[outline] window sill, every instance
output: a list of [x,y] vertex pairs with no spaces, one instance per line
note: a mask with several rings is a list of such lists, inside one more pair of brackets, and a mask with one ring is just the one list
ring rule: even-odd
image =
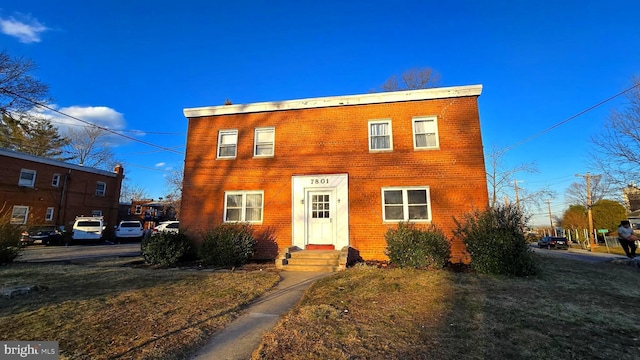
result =
[[422,148],[415,148],[414,146],[414,151],[427,151],[440,150],[440,147],[432,147],[426,148],[428,147]]
[[234,160],[237,158],[235,157],[220,157],[216,158],[216,160]]
[[369,153],[389,153],[393,152],[393,149],[369,149]]

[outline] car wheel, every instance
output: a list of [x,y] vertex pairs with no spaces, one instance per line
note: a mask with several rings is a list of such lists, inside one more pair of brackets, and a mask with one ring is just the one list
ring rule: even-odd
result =
[[544,247],[540,244],[538,244],[539,249],[540,248],[542,248]]

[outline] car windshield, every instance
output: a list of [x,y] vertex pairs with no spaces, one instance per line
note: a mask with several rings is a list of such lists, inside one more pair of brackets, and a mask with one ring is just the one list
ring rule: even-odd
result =
[[39,227],[34,227],[29,230],[29,232],[35,232],[50,231],[55,231],[55,227],[53,226],[41,226]]
[[138,222],[132,222],[124,223],[124,222],[119,225],[122,227],[141,227],[141,224]]

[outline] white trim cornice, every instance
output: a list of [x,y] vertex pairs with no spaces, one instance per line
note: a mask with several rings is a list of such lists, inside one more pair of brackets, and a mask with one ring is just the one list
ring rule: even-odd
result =
[[479,96],[482,91],[482,85],[469,85],[465,86],[446,87],[403,91],[374,93],[355,95],[324,97],[282,101],[253,103],[247,104],[226,105],[191,108],[185,108],[183,112],[186,118],[191,118],[211,116],[263,112],[343,106],[398,102],[423,100],[438,99],[473,96]]

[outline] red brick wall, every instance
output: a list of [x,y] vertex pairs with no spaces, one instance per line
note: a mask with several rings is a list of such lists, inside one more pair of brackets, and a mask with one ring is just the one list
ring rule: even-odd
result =
[[[71,226],[76,216],[82,215],[91,216],[92,210],[101,210],[108,225],[116,225],[118,213],[118,203],[123,175],[113,176],[66,168],[59,166],[0,155],[0,207],[3,211],[0,215],[11,214],[14,205],[29,206],[28,220],[26,226],[46,224]],[[17,186],[22,168],[36,171],[36,180],[33,188]],[[97,181],[106,182],[106,191],[105,196],[95,196]],[[47,207],[54,207],[54,216],[53,221],[44,221]],[[52,186],[52,179],[54,174],[61,174],[59,187]],[[65,175],[68,175],[67,186],[65,187]]]
[[[453,219],[474,208],[486,208],[488,201],[487,187],[477,102],[477,96],[459,98],[307,109],[202,117],[189,119],[181,215],[181,226],[194,235],[220,222],[223,218],[224,190],[264,190],[264,223],[255,226],[259,231],[270,230],[279,248],[292,245],[292,232],[291,175],[348,173],[349,178],[349,223],[350,245],[360,251],[360,255],[366,259],[386,259],[384,233],[395,224],[382,223],[381,187],[394,186],[430,186],[432,222],[452,237]],[[440,150],[413,150],[412,116],[438,116]],[[368,149],[368,120],[392,119],[393,152],[370,153]],[[275,126],[275,156],[271,158],[253,158],[254,128],[263,126]],[[238,129],[238,158],[231,160],[216,160],[217,135],[220,129]],[[274,257],[277,252],[273,243],[259,246],[259,257]],[[454,261],[464,260],[462,243],[454,239],[452,249]]]

